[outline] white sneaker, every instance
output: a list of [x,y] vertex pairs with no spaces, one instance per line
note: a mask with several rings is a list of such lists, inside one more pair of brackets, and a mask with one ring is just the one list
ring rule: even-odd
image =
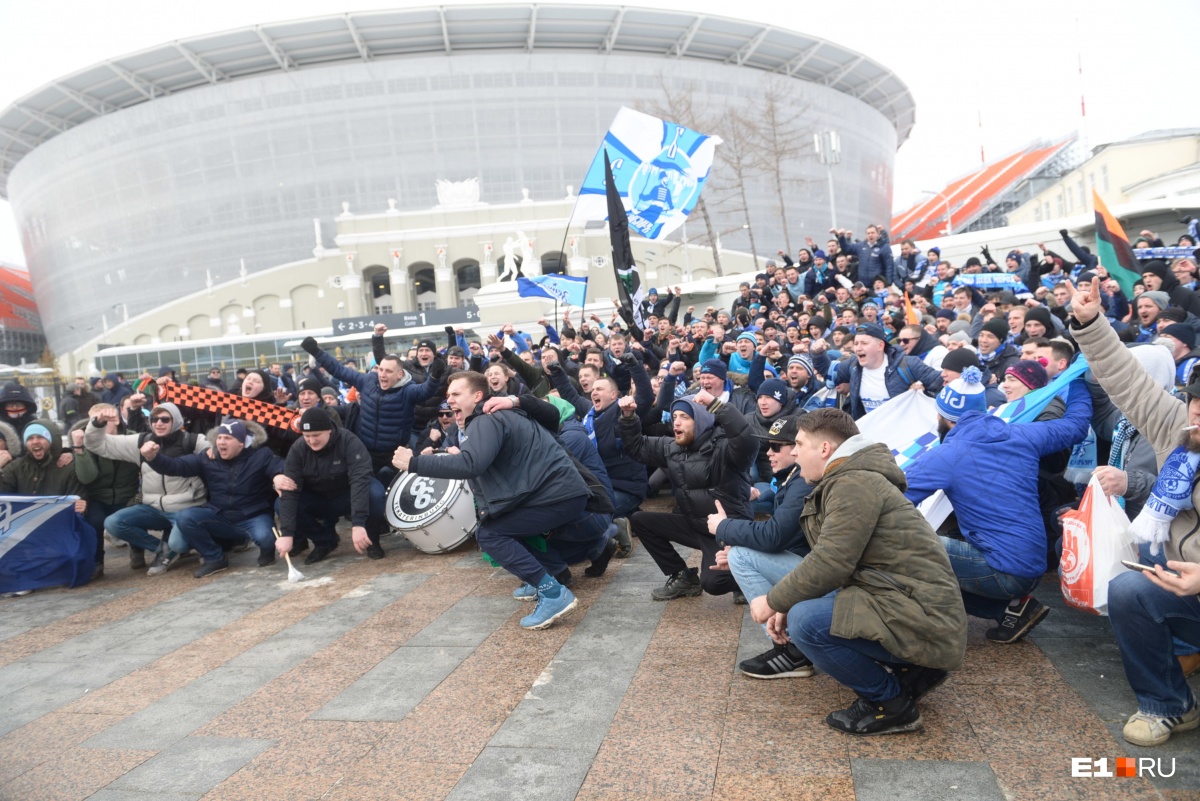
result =
[[1158,746],[1166,742],[1174,733],[1192,730],[1200,726],[1200,706],[1195,705],[1181,716],[1169,717],[1161,717],[1147,714],[1139,711],[1130,717],[1124,727],[1123,732],[1124,739],[1133,744],[1146,747]]
[[26,590],[22,591],[18,591],[1,594],[0,598],[22,597],[30,594],[33,590]]

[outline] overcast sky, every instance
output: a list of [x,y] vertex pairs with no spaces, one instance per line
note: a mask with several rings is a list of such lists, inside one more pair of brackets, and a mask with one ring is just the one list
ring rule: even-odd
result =
[[[773,24],[820,36],[869,56],[895,71],[908,85],[917,103],[917,126],[897,154],[894,209],[905,208],[920,197],[921,190],[935,190],[979,165],[981,144],[989,161],[1037,139],[1056,138],[1080,127],[1080,52],[1087,105],[1086,139],[1090,146],[1157,129],[1200,124],[1191,99],[1195,77],[1195,0],[1145,0],[1141,2],[1030,0],[976,4],[952,0],[824,0],[817,2],[785,0],[655,0],[645,5],[729,16],[736,7],[744,19]],[[154,0],[0,0],[0,108],[48,82],[97,62],[174,40],[241,26],[360,10],[437,5],[431,2],[331,0],[208,0],[197,3],[166,3]],[[25,263],[8,204],[0,200],[0,262]],[[468,5],[480,3],[445,0],[442,5]]]

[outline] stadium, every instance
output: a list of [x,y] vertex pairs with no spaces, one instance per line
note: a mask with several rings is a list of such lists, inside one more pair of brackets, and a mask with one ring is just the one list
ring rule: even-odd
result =
[[[313,252],[313,220],[321,220],[327,247],[334,243],[333,217],[345,202],[356,208],[413,210],[437,207],[436,182],[478,180],[478,204],[560,200],[579,183],[611,120],[621,105],[661,111],[684,94],[694,107],[727,107],[752,120],[772,92],[809,131],[836,130],[843,144],[837,167],[837,224],[857,230],[889,218],[894,154],[914,126],[915,104],[904,82],[878,62],[831,42],[781,28],[725,18],[626,7],[517,4],[366,12],[255,26],[177,41],[94,65],[36,90],[0,112],[0,191],[13,205],[49,347],[59,355],[106,340],[105,327],[194,295],[203,308],[205,288],[303,259]],[[752,221],[760,258],[785,244],[776,193],[762,175],[751,184],[749,209],[710,201],[714,230],[725,248],[747,250],[745,221]],[[810,133],[802,155],[784,161],[792,230],[829,228],[830,208],[825,166],[817,162]],[[445,255],[404,250],[404,260],[431,266],[439,257],[456,272],[437,293],[438,306],[463,303],[464,275],[477,275],[488,257],[481,244]],[[284,324],[294,329],[324,326],[338,313],[315,302],[312,308],[291,308]],[[398,300],[396,310],[417,309],[419,288]],[[370,293],[369,260],[351,263]],[[416,276],[418,270],[382,268],[382,273]]]

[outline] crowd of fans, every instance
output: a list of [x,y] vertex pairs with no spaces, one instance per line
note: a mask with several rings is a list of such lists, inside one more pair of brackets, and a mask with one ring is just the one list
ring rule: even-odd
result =
[[[386,326],[376,326],[367,371],[304,340],[310,363],[240,371],[232,386],[215,367],[199,384],[298,411],[292,432],[157,401],[157,388],[176,378],[169,367],[130,386],[116,375],[92,385],[80,379],[62,409],[66,435],[38,414],[28,390],[10,383],[0,398],[0,494],[78,495],[77,509],[96,530],[129,545],[131,565],[158,576],[194,553],[199,578],[227,568],[227,550],[257,545],[261,567],[285,552],[317,563],[339,546],[337,523],[348,518],[356,551],[381,559],[386,489],[400,472],[469,482],[476,502],[478,547],[521,581],[513,596],[536,604],[521,626],[544,629],[574,607],[572,563],[594,578],[641,542],[667,580],[651,595],[662,602],[706,592],[747,604],[773,644],[739,668],[752,678],[806,677],[818,667],[855,691],[858,701],[826,718],[830,726],[851,734],[897,733],[921,727],[917,702],[963,663],[967,615],[995,621],[987,639],[1003,645],[1023,639],[1050,611],[1031,594],[1061,555],[1061,514],[1078,502],[1081,487],[1064,476],[1074,445],[1094,436],[1100,485],[1155,534],[1142,544],[1142,564],[1112,582],[1108,609],[1139,709],[1125,725],[1126,740],[1152,746],[1200,723],[1200,711],[1184,677],[1200,667],[1200,521],[1193,503],[1200,452],[1200,312],[1196,259],[1145,260],[1132,298],[1087,249],[1061,231],[1066,257],[1042,243],[995,260],[987,247],[958,266],[908,240],[895,249],[882,226],[869,226],[862,241],[844,230],[769,263],[725,308],[692,306],[679,290],[648,291],[639,309],[617,307],[610,319],[570,308],[532,334],[509,324],[478,342],[449,327],[444,342],[424,338],[402,354],[388,350]],[[890,449],[861,435],[855,422],[913,390],[937,399],[940,444],[901,471]],[[1084,354],[1091,372],[1066,386],[1033,423],[1008,423],[988,411],[1046,386]],[[942,489],[956,510],[935,532],[915,505]],[[641,510],[644,500],[670,492],[671,512]],[[96,578],[103,575],[105,537],[96,536]],[[688,567],[676,545],[698,551],[699,567]],[[998,292],[969,277],[1003,275]],[[1162,247],[1159,237],[1144,231],[1137,246]],[[1194,235],[1184,234],[1176,245],[1195,248]]]

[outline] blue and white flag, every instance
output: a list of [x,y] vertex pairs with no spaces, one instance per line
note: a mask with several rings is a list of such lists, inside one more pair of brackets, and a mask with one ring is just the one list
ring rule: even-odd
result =
[[1011,291],[1018,296],[1033,296],[1028,287],[1016,273],[981,273],[977,274],[961,274],[952,282],[956,285],[964,285],[976,288],[983,292]]
[[46,497],[0,496],[0,593],[13,592],[65,585],[73,587],[89,582],[94,568],[97,532],[74,512],[75,496]]
[[629,228],[649,239],[662,239],[677,229],[696,205],[712,165],[716,146],[721,140],[622,106],[585,176],[571,220],[573,225],[608,219],[605,180],[604,152],[608,151],[616,186],[628,215]]
[[518,293],[520,297],[545,297],[575,307],[582,308],[585,304],[587,285],[587,278],[575,277],[559,274],[547,274],[530,278],[518,277]]

